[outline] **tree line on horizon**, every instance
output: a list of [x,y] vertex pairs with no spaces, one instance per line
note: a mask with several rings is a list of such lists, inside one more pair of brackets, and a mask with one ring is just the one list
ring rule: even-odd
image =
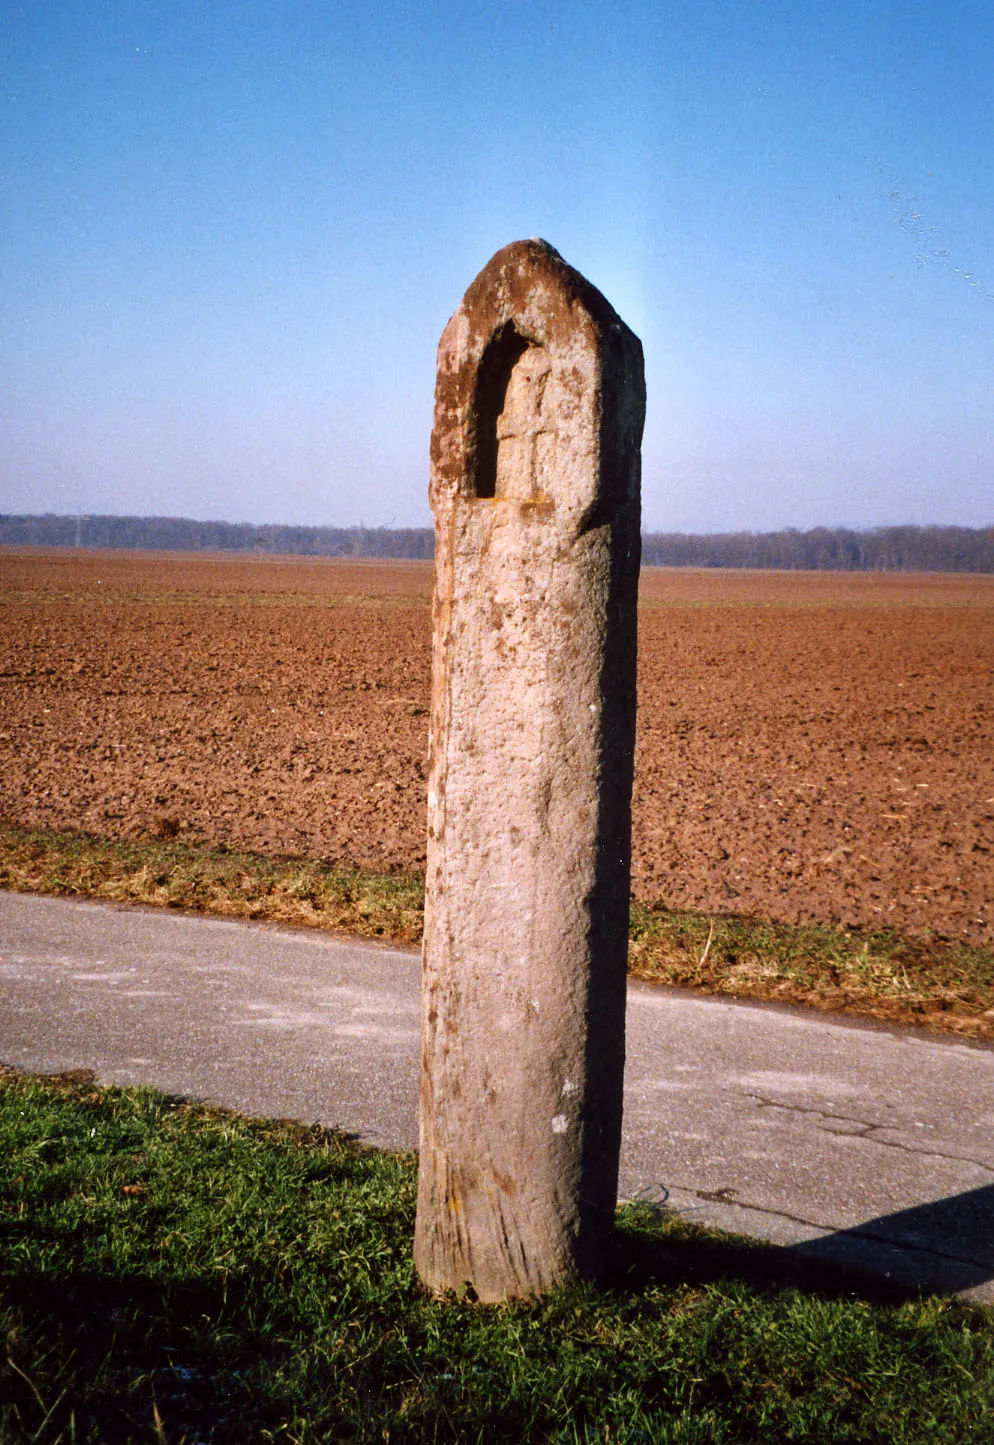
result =
[[[821,527],[811,529],[707,534],[644,533],[642,565],[782,570],[898,571],[994,573],[994,526],[983,528],[902,525],[861,530]],[[14,546],[71,547],[147,550],[192,551],[425,560],[434,556],[434,534],[431,528],[289,526],[199,521],[187,518],[0,514],[0,544]]]

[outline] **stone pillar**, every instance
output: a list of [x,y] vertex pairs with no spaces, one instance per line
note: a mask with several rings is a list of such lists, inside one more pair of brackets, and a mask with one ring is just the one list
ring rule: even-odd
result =
[[613,1232],[621,1128],[630,868],[630,815],[636,699],[636,610],[640,547],[640,443],[645,412],[641,344],[602,296],[543,240],[516,242],[497,253],[474,281],[440,339],[429,489],[436,525],[433,670],[429,772],[419,1187],[414,1259],[422,1279],[435,1293],[470,1286],[481,1302],[541,1294],[577,1275],[596,1276]]

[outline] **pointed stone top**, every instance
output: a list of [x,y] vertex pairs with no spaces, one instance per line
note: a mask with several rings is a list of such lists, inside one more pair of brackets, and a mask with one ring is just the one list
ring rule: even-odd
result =
[[439,342],[432,452],[431,499],[438,519],[452,507],[492,502],[502,514],[492,524],[506,527],[508,504],[516,508],[522,521],[552,521],[570,536],[613,519],[619,507],[638,508],[638,451],[644,416],[644,386],[641,344],[602,294],[543,239],[517,240],[498,251],[471,283]]
[[512,242],[497,252],[471,283],[449,327],[461,317],[471,320],[473,331],[487,330],[484,344],[498,327],[513,319],[519,324],[531,322],[537,331],[530,339],[539,344],[554,343],[561,325],[576,328],[579,313],[586,313],[597,330],[617,327],[629,331],[604,295],[566,261],[549,242],[539,237]]

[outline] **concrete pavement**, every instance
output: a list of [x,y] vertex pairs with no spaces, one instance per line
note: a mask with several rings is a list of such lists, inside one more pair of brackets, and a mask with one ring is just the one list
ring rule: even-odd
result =
[[[685,1216],[932,1290],[956,1292],[994,1305],[994,1049],[800,1010],[710,999],[644,985],[630,986],[621,1194],[667,1204]],[[325,934],[0,892],[0,1061],[41,1073],[88,1066],[106,1083],[142,1083],[252,1113],[321,1121],[385,1148],[415,1148],[420,979],[418,953]]]

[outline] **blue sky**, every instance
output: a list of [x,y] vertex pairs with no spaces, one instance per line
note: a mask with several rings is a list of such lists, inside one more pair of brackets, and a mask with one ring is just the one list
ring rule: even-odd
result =
[[989,3],[685,0],[656,3],[412,3],[221,0],[0,0],[0,511],[133,513],[314,524],[427,525],[427,454],[437,338],[468,284],[497,248],[518,237],[542,235],[603,291],[644,342],[648,395],[643,497],[647,529],[711,531],[906,522],[994,524],[994,8]]

